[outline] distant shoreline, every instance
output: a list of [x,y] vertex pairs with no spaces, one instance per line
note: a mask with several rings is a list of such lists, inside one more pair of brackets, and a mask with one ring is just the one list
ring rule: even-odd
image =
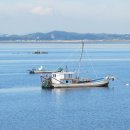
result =
[[[15,41],[0,41],[0,43],[81,43],[83,40],[17,40],[19,41],[13,40]],[[109,42],[107,43],[112,42],[130,42],[130,40],[84,40],[86,43],[102,43],[107,42],[105,43]]]
[[[62,41],[58,42],[54,41],[52,42],[47,42],[49,43],[45,42],[44,43],[42,42],[43,43],[35,42],[28,42],[20,43],[22,42],[17,43],[19,42],[15,43],[17,42],[3,43],[1,41],[0,45],[0,49],[5,48],[9,48],[13,46],[13,47],[18,49],[19,48],[35,48],[35,50],[41,50],[41,48],[62,48],[67,49],[65,48],[77,49],[81,49],[81,41],[79,42],[60,42]],[[130,50],[130,40],[129,42],[125,42],[121,41],[115,42],[111,41],[113,42],[108,41],[110,42],[101,42],[97,41],[99,42],[95,41],[97,42],[93,41],[95,42],[86,42],[85,45],[86,48],[96,50],[100,49],[107,50],[108,48],[112,50],[114,49],[115,50]]]

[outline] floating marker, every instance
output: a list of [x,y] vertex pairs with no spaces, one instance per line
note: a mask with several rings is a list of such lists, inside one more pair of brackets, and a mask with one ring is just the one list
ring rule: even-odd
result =
[[126,84],[126,86],[129,86],[129,84]]

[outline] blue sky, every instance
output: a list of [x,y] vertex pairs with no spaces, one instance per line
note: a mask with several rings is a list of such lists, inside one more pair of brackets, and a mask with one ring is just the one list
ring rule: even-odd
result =
[[72,32],[89,33],[130,33],[130,0],[5,0],[1,0],[0,5],[0,33],[17,34],[24,34],[36,32],[47,32],[55,30],[68,31]]

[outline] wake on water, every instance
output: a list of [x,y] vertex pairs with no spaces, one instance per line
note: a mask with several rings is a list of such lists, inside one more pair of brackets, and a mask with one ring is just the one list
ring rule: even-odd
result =
[[35,92],[41,90],[41,88],[39,87],[24,87],[20,88],[1,88],[0,91],[1,95],[3,93],[17,93],[30,92],[34,91]]

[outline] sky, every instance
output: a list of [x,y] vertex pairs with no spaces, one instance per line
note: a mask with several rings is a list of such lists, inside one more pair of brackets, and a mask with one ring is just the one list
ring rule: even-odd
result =
[[130,0],[0,0],[0,34],[25,34],[37,32],[42,32],[44,33],[56,30],[63,31],[71,32],[86,33],[109,33],[126,34],[130,34]]

